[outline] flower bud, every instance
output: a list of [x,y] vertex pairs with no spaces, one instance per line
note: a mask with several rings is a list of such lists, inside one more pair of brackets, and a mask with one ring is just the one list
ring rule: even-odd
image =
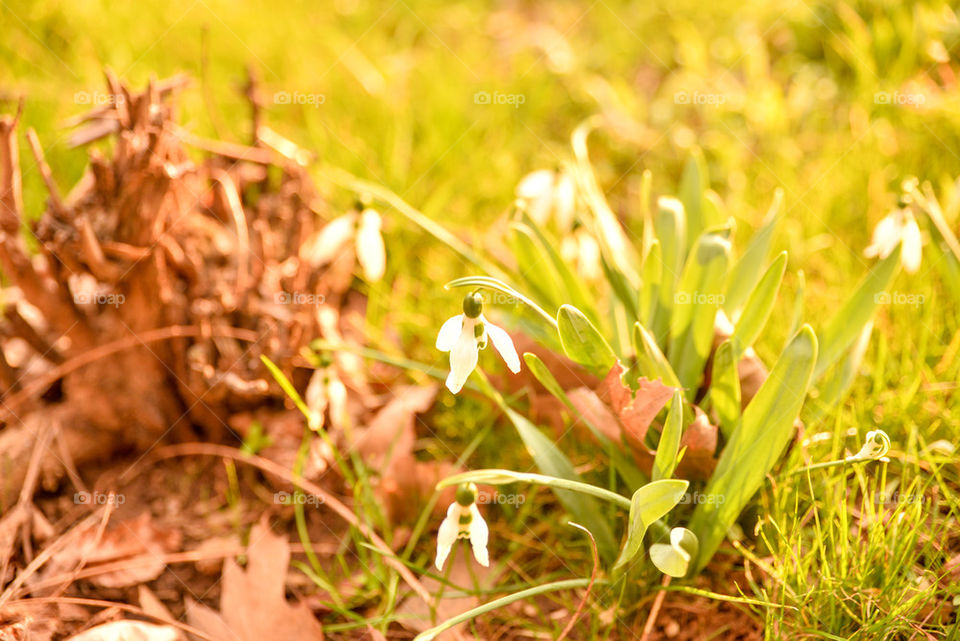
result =
[[466,295],[463,300],[463,310],[465,317],[473,319],[477,318],[481,315],[483,306],[483,299],[479,292],[473,292]]
[[458,486],[456,493],[455,499],[458,504],[464,507],[468,507],[476,502],[478,495],[478,491],[477,486],[473,483],[465,483]]

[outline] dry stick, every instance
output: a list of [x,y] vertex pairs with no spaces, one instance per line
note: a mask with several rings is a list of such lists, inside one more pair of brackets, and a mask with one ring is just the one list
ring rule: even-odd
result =
[[[170,326],[143,332],[139,334],[115,340],[93,348],[71,359],[39,376],[7,400],[2,402],[3,406],[0,410],[0,421],[7,421],[13,414],[13,409],[54,382],[76,370],[100,359],[142,344],[190,336],[195,337],[204,335],[203,330],[196,326]],[[254,331],[231,327],[212,330],[212,334],[226,336],[249,342],[256,342],[259,338]]]
[[93,552],[99,548],[108,523],[116,507],[113,500],[113,494],[111,494],[103,512],[103,515],[96,532],[93,545],[88,547],[82,554],[80,560],[59,587],[54,592],[54,596],[61,596],[75,580],[76,575],[83,570],[84,566]]
[[[84,530],[97,521],[98,514],[94,512],[48,546],[17,576],[0,596],[0,609],[28,578],[32,575],[58,551],[66,545],[79,532]],[[99,511],[106,511],[107,506]]]
[[[55,426],[51,424],[46,424],[40,428],[42,432],[35,442],[28,465],[23,485],[18,500],[16,509],[22,510],[29,516],[20,524],[21,542],[27,564],[32,561],[33,553],[30,541],[30,530],[32,523],[32,505],[28,508],[28,503],[32,504],[32,497],[39,477],[41,457],[48,448]],[[6,566],[0,576],[4,577],[6,573]]]
[[[125,559],[89,566],[74,574],[63,573],[33,583],[23,590],[39,590],[58,584],[67,576],[72,576],[72,580],[81,580],[130,569],[152,567],[158,560],[166,566],[179,563],[192,563],[234,557],[247,554],[250,549],[246,546],[237,544],[228,546],[218,550],[192,550],[184,552],[161,554],[146,553]],[[339,549],[339,544],[312,542],[311,547],[333,554]],[[291,552],[302,553],[306,547],[301,543],[291,542],[289,545]]]
[[[663,602],[666,595],[666,590],[661,590],[656,596],[650,613],[647,619],[640,641],[647,641],[651,633]],[[669,586],[671,579],[671,575],[664,575],[662,582],[663,589]]]
[[334,496],[316,484],[272,461],[255,455],[245,454],[237,449],[221,445],[202,443],[188,443],[160,448],[153,457],[158,460],[183,456],[217,456],[249,464],[283,478],[289,482],[323,499],[325,504],[370,540],[383,556],[385,562],[397,571],[400,576],[431,608],[435,607],[434,600],[423,585],[406,566],[395,558],[395,552],[369,527],[360,521],[352,511]]
[[4,115],[0,117],[0,165],[0,229],[9,234],[14,234],[18,233],[23,212],[22,187],[21,172],[19,164],[19,154],[15,131],[24,107],[24,100],[22,96],[18,104],[18,108],[15,116]]
[[557,641],[563,641],[572,629],[574,625],[581,615],[590,595],[595,581],[599,572],[599,562],[597,545],[591,532],[583,526],[571,522],[570,525],[584,531],[590,539],[593,559],[593,567],[590,579],[583,597],[575,612],[557,639]]
[[149,613],[141,608],[124,603],[78,597],[37,597],[26,599],[16,600],[9,602],[9,606],[21,605],[65,603],[84,606],[108,608],[116,608],[120,610],[159,621],[165,624],[177,627],[190,634],[209,641],[217,641],[215,638],[189,625],[171,618]]
[[28,128],[26,134],[27,139],[38,168],[48,191],[52,207],[57,213],[62,213],[67,211],[64,205],[57,186],[53,178],[51,170],[45,159],[44,154],[37,135],[33,128]]
[[[18,500],[11,512],[5,516],[4,521],[8,518],[15,523],[14,527],[18,529],[24,537],[22,544],[27,552],[28,563],[33,560],[28,557],[33,556],[28,547],[29,539],[27,532],[31,522],[31,515],[26,503],[32,498],[34,488],[39,477],[40,467],[40,458],[43,451],[47,447],[49,438],[52,433],[52,426],[46,425],[40,437],[35,442]],[[0,568],[0,581],[6,576],[10,557],[4,552],[0,551],[3,556],[3,562]]]
[[204,151],[235,160],[252,162],[258,164],[273,165],[276,158],[274,152],[267,149],[252,147],[240,144],[208,139],[198,136],[179,126],[173,125],[172,131],[181,141],[188,145]]
[[241,305],[249,286],[250,260],[249,233],[245,213],[236,187],[229,175],[224,170],[214,170],[211,175],[219,187],[221,197],[233,220],[237,235],[237,274],[235,286],[236,290],[236,305]]
[[85,214],[76,215],[76,224],[80,239],[80,252],[83,260],[97,279],[104,282],[116,282],[126,273],[118,266],[107,259],[101,244],[90,220]]

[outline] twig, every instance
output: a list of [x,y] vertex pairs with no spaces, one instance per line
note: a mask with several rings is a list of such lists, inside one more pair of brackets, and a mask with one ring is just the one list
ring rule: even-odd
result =
[[154,456],[158,460],[183,456],[217,456],[249,464],[282,478],[323,499],[325,504],[369,539],[374,546],[383,554],[384,562],[391,566],[400,576],[431,608],[435,606],[434,600],[423,585],[404,564],[394,557],[395,553],[367,524],[360,521],[351,509],[334,496],[316,484],[292,472],[283,466],[261,457],[244,453],[237,449],[221,445],[202,443],[187,443],[158,449]]
[[48,191],[52,208],[58,213],[63,214],[68,210],[65,207],[57,186],[53,178],[51,170],[45,159],[42,147],[40,144],[38,136],[33,128],[28,128],[26,132],[26,137],[40,173]]
[[[5,401],[0,409],[0,421],[7,421],[13,414],[13,409],[64,376],[93,362],[124,350],[143,344],[177,338],[203,336],[203,330],[196,326],[172,326],[143,332],[137,335],[125,337],[93,348],[71,359],[39,376]],[[243,341],[256,342],[259,338],[254,331],[237,328],[211,330],[216,334],[223,334]]]
[[586,528],[570,521],[568,524],[584,531],[588,536],[590,540],[593,560],[593,567],[590,579],[583,597],[575,612],[557,639],[557,641],[563,641],[572,629],[579,618],[590,596],[595,581],[598,575],[600,566],[597,545],[592,533]]
[[[655,598],[654,602],[644,628],[640,641],[647,641],[651,633],[663,602],[666,595],[666,590],[660,590]],[[664,575],[661,585],[665,588],[670,585],[671,575]]]
[[153,619],[169,625],[177,627],[192,635],[211,641],[217,640],[200,630],[179,621],[147,612],[141,608],[124,603],[95,599],[76,597],[37,597],[33,598],[10,601],[8,605],[51,604],[61,603],[104,608],[116,608],[123,611]]

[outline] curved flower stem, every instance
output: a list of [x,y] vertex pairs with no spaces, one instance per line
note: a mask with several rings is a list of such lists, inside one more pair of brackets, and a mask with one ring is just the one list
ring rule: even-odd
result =
[[495,278],[484,276],[471,276],[453,280],[444,285],[445,290],[455,287],[470,287],[485,288],[500,292],[513,299],[526,305],[548,322],[555,330],[558,330],[558,324],[556,319],[531,299],[522,294],[504,282]]
[[574,589],[588,586],[592,581],[588,578],[564,580],[548,583],[511,594],[477,607],[451,618],[437,626],[420,633],[413,641],[429,641],[437,637],[441,633],[461,623],[519,600],[549,592],[567,589]]
[[361,194],[367,194],[391,207],[408,220],[419,227],[468,261],[489,272],[499,272],[498,268],[473,251],[468,244],[464,242],[445,228],[406,202],[398,195],[384,186],[362,179],[339,167],[324,165],[322,169],[322,176],[334,184]]
[[631,500],[619,494],[591,484],[539,474],[514,472],[509,470],[499,469],[483,469],[466,472],[449,477],[439,482],[436,486],[438,490],[453,485],[470,482],[492,485],[499,485],[518,482],[523,482],[547,486],[581,493],[614,503],[628,511],[631,506]]

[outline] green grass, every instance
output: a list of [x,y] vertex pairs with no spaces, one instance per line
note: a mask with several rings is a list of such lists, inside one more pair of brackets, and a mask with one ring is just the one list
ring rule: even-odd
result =
[[[675,194],[683,163],[695,143],[705,152],[714,188],[739,224],[738,240],[760,221],[776,186],[784,187],[787,216],[773,247],[791,252],[785,284],[758,353],[770,363],[787,338],[797,268],[806,275],[806,315],[818,328],[870,266],[862,254],[873,225],[895,202],[900,181],[911,174],[945,191],[960,173],[960,93],[952,76],[960,50],[960,21],[946,3],[855,2],[701,3],[566,2],[527,8],[433,1],[307,3],[176,1],[162,3],[10,2],[0,7],[0,107],[10,113],[18,96],[27,96],[24,123],[37,129],[62,191],[74,185],[85,163],[84,150],[67,150],[60,122],[86,109],[77,92],[103,92],[102,65],[137,84],[185,70],[196,79],[181,101],[181,122],[196,133],[243,141],[250,137],[248,107],[240,92],[248,63],[260,74],[270,126],[318,153],[320,161],[386,186],[472,244],[495,235],[518,180],[528,171],[569,159],[569,134],[584,117],[602,111],[620,125],[591,138],[591,156],[614,210],[639,233],[638,188],[642,170],[652,170],[654,194]],[[755,609],[773,637],[904,639],[922,630],[938,635],[952,619],[929,613],[960,596],[957,575],[945,576],[944,565],[958,550],[958,454],[931,451],[931,443],[960,443],[957,297],[944,285],[940,269],[948,260],[929,252],[919,274],[898,276],[894,290],[925,297],[918,307],[895,303],[881,308],[861,375],[841,408],[805,430],[829,436],[805,450],[795,447],[760,496],[759,539],[744,542],[764,571],[753,574],[759,596],[793,608]],[[461,261],[387,210],[388,285],[371,290],[369,340],[379,346],[386,331],[398,331],[410,357],[443,368],[444,358],[433,350],[434,328],[457,309],[457,296],[440,290],[440,283],[470,273]],[[491,510],[498,558],[512,560],[529,576],[517,588],[590,571],[589,549],[542,491],[517,510]],[[424,454],[440,458],[463,449],[477,431],[497,420],[492,409],[474,400],[443,396],[431,420],[446,446],[427,441]],[[891,462],[790,474],[793,470],[857,450],[866,431],[880,427],[894,440]],[[469,461],[470,467],[530,465],[519,446],[505,454],[502,444],[516,442],[510,427],[497,423]],[[39,174],[25,159],[25,200],[30,217],[39,215],[46,197]],[[923,502],[876,504],[872,498],[896,481],[902,495],[922,496]],[[473,95],[480,92],[523,95],[521,106],[476,104]],[[320,106],[273,104],[276,92],[323,95]],[[328,186],[320,168],[315,176],[337,207],[347,207],[355,194]],[[584,615],[598,635],[609,594]],[[424,539],[412,557],[420,568],[429,566],[432,546]],[[568,48],[546,52],[530,34],[562,40]],[[556,635],[562,625],[537,624],[538,616],[515,624]],[[923,105],[888,104],[922,94]],[[371,503],[365,489],[356,489],[361,505]],[[574,597],[554,596],[573,609]],[[942,48],[951,62],[936,62]]]

